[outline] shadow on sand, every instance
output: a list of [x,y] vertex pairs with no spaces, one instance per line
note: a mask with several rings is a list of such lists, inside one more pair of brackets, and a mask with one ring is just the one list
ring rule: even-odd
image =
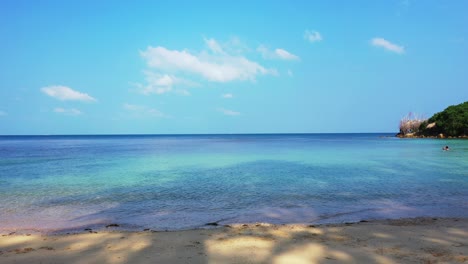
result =
[[253,224],[230,226],[215,229],[166,232],[104,232],[79,234],[42,236],[38,235],[3,235],[0,239],[0,263],[286,263],[290,264],[299,263],[463,263],[468,261],[468,219],[413,218],[412,219],[389,220],[374,222],[364,222],[353,224],[314,226]]

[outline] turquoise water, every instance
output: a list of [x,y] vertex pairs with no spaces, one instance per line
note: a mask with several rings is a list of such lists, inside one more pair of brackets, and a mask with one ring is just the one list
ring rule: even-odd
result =
[[[124,230],[140,230],[144,228],[163,230],[198,228],[213,221],[219,224],[259,222],[282,223],[335,223],[374,219],[425,216],[444,217],[468,217],[468,140],[398,139],[386,134],[292,134],[288,135],[207,135],[159,136],[0,136],[0,232],[10,230],[28,230],[64,232],[89,228],[104,228],[106,224],[117,223]],[[451,151],[441,151],[444,145],[450,145]]]

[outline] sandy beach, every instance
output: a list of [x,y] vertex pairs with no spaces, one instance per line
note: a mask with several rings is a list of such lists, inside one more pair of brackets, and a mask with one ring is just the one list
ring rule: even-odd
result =
[[87,231],[86,233],[58,235],[22,234],[11,233],[0,236],[0,263],[468,263],[468,219],[413,218],[407,219],[374,221],[333,225],[312,226],[308,225],[279,225],[261,224],[235,225],[209,229],[166,232],[147,231],[135,232],[109,231]]

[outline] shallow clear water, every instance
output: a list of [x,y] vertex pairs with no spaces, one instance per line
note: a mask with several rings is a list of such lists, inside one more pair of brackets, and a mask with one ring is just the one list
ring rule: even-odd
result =
[[[294,135],[208,135],[168,136],[48,136],[0,137],[0,230],[33,230],[63,232],[82,229],[86,227],[101,228],[110,223],[118,223],[121,229],[134,230],[145,228],[160,230],[197,228],[213,221],[221,224],[253,222],[290,223],[317,223],[358,221],[362,219],[374,219],[423,216],[468,217],[468,140],[400,139],[381,134],[300,134]],[[444,145],[450,145],[451,151],[441,151]]]

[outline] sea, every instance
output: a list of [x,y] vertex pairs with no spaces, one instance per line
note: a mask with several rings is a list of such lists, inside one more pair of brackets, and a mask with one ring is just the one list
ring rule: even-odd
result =
[[[371,134],[240,134],[218,135],[90,135],[68,136],[0,136],[0,233],[17,232],[67,233],[88,230],[177,230],[194,229],[242,223],[309,224],[344,223],[368,220],[414,217],[468,217],[468,140],[456,139],[403,139],[394,137],[393,133]],[[441,150],[448,144],[450,151]]]

